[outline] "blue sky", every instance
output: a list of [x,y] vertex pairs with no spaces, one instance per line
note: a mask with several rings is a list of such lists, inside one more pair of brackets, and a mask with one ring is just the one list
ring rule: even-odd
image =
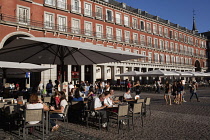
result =
[[192,23],[193,17],[192,19],[193,13],[193,8],[195,11],[195,17],[198,31],[201,32],[205,32],[210,31],[210,0],[117,0],[115,1],[122,2],[123,2],[132,7],[141,9],[142,11],[146,11],[151,14],[154,15],[158,16],[166,20],[170,20],[170,21],[183,27],[185,27],[191,30],[192,28]]

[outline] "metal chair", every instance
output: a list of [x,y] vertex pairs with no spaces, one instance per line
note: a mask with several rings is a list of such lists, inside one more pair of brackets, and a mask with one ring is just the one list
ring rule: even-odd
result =
[[[28,128],[35,127],[37,126],[42,127],[42,139],[44,140],[44,120],[43,109],[26,109],[24,113],[24,118],[22,127],[23,129],[23,138],[26,139],[26,129]],[[39,123],[31,124],[29,123],[32,121],[36,121]],[[19,128],[19,132],[20,134],[20,130]]]
[[[50,117],[50,120],[57,120],[55,121],[59,120],[64,121],[64,124],[67,124],[68,122],[68,117],[69,105],[66,105],[63,113],[58,113],[63,115],[62,116],[61,118],[54,118]],[[64,128],[66,132],[66,127],[64,127]],[[49,128],[50,128],[50,127],[49,126]]]
[[[127,127],[129,130],[129,104],[121,104],[123,105],[119,105],[118,112],[118,113],[110,111],[109,110],[109,115],[108,120],[109,118],[109,123],[112,123],[113,121],[117,121],[118,129],[118,134],[119,132],[120,126],[120,122],[124,122],[122,121],[127,120]],[[109,125],[108,126],[109,128]]]
[[[149,109],[150,112],[150,116],[151,116],[151,108],[150,108],[150,104],[151,104],[151,98],[146,98],[146,100],[145,100],[145,106],[144,106],[144,109],[145,109],[145,117],[147,113],[147,110]],[[147,109],[147,108],[149,108]]]
[[142,111],[143,103],[134,103],[133,108],[132,112],[131,110],[130,113],[131,118],[132,116],[132,120],[133,130],[134,128],[134,118],[139,118],[140,117],[141,118],[142,126],[143,128],[143,118]]

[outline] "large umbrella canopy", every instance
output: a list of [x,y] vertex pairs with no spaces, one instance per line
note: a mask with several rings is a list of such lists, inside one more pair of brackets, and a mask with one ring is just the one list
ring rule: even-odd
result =
[[145,72],[141,74],[138,75],[140,76],[179,76],[180,74],[174,72],[161,70],[152,70],[154,71]]
[[197,77],[204,77],[204,75],[202,73],[198,72],[185,71],[188,73],[192,74],[192,76]]
[[17,74],[29,72],[40,72],[51,68],[48,67],[39,65],[27,63],[22,63],[12,62],[0,61],[0,73],[3,73],[6,69],[7,74]]
[[204,76],[202,77],[210,77],[210,73],[198,72]]
[[114,76],[139,76],[137,75],[142,74],[142,72],[136,71],[128,71],[130,72],[122,73]]
[[125,60],[134,59],[145,57],[141,55],[133,53],[105,47],[91,44],[92,43],[84,43],[79,41],[71,40],[56,38],[34,37],[28,38],[30,37],[25,37],[16,39],[10,43],[0,50],[0,60],[16,62],[26,62],[38,64],[56,64],[61,65],[61,82],[63,82],[64,76],[64,71],[63,69],[65,64],[74,65],[86,65],[102,63],[111,62],[116,62]]
[[172,72],[180,74],[180,77],[186,77],[193,76],[193,74],[186,72],[176,71],[172,71]]

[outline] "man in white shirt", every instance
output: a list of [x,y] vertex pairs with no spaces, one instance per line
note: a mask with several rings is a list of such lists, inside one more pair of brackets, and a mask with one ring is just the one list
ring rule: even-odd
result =
[[105,94],[104,105],[109,107],[113,106],[113,102],[110,98],[111,94],[110,96],[110,92],[105,92]]
[[38,91],[40,94],[41,96],[43,94],[44,86],[44,84],[42,82],[41,80],[38,86]]
[[104,102],[105,96],[106,95],[102,94],[100,95],[99,96],[99,97],[94,99],[94,110],[98,112],[100,115],[102,119],[102,125],[103,127],[107,127],[107,115],[106,110],[103,109],[107,107],[103,105],[102,104],[103,100]]

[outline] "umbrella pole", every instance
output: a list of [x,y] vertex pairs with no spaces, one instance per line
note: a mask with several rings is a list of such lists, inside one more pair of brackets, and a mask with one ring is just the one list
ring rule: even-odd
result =
[[60,84],[60,91],[63,91],[63,87],[64,77],[64,51],[62,46],[61,48],[61,54],[60,61],[61,67],[61,71]]

